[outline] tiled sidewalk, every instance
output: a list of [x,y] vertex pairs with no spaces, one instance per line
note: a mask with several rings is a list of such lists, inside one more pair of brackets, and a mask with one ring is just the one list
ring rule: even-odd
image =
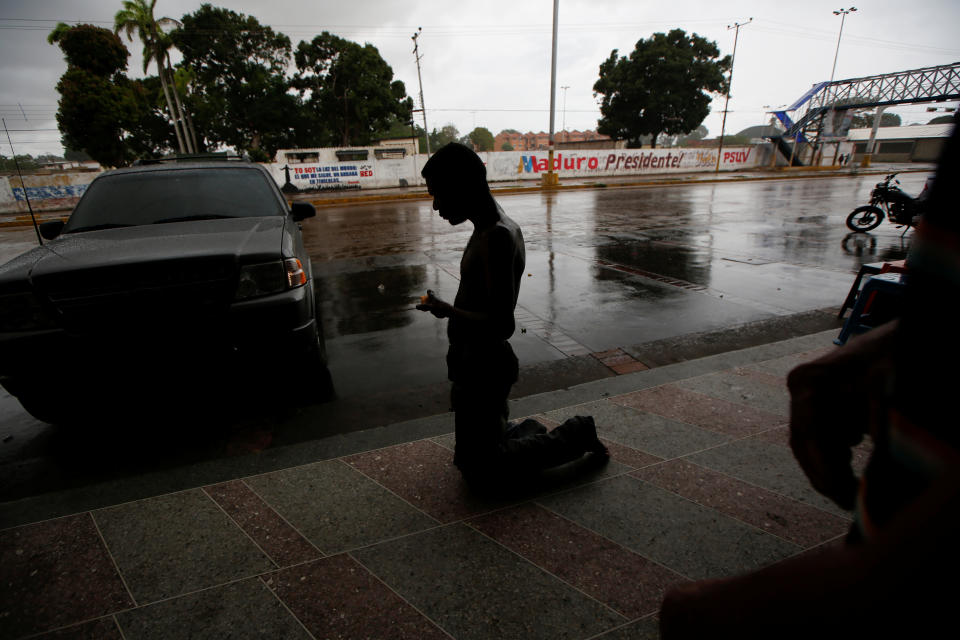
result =
[[651,386],[636,376],[638,389],[539,414],[541,421],[557,423],[575,414],[592,414],[613,455],[607,466],[538,490],[520,488],[514,500],[496,500],[469,494],[452,464],[452,435],[427,438],[0,531],[0,637],[85,638],[535,638],[656,638],[658,606],[667,587],[685,580],[727,575],[769,564],[842,537],[850,518],[812,491],[787,447],[785,374],[793,366],[833,347],[826,346]]

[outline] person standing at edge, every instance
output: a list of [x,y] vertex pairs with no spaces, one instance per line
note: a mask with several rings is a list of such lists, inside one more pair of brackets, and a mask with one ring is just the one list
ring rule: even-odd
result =
[[460,285],[452,306],[429,292],[417,309],[430,312],[437,318],[449,318],[448,330],[449,348],[447,355],[448,377],[452,381],[451,402],[455,415],[456,444],[454,462],[469,483],[489,488],[582,458],[586,454],[602,464],[610,455],[597,437],[593,417],[574,416],[551,432],[533,419],[509,426],[507,397],[518,376],[518,361],[508,341],[515,331],[514,313],[525,263],[525,247],[520,227],[505,214],[493,197],[486,182],[486,170],[480,157],[464,145],[452,142],[438,150],[424,166],[421,172],[433,197],[433,209],[453,226],[469,220],[475,227],[462,256]]

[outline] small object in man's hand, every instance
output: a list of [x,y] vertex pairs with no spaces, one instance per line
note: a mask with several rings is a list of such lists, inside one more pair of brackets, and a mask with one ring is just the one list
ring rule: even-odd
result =
[[430,295],[422,295],[421,297],[420,295],[420,300],[421,304],[427,304],[429,300]]

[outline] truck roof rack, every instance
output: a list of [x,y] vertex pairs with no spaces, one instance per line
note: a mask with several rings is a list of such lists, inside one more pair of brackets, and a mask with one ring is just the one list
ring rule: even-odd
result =
[[249,157],[245,154],[241,155],[224,152],[210,152],[212,153],[190,154],[175,154],[158,158],[150,158],[138,159],[132,164],[136,166],[168,163],[183,162],[224,161],[225,160],[250,162]]

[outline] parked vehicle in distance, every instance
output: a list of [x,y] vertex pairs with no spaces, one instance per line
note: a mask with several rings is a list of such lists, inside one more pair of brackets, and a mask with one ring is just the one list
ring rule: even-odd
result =
[[897,173],[886,175],[884,181],[877,183],[871,193],[870,204],[858,207],[847,216],[846,223],[847,227],[854,232],[862,232],[869,231],[880,225],[886,215],[891,223],[907,227],[904,232],[917,225],[921,214],[927,185],[918,197],[910,196],[899,187],[899,181],[895,180]]
[[196,160],[156,161],[100,174],[89,186],[67,221],[53,221],[40,224],[41,235],[49,241],[0,267],[0,382],[35,418],[50,422],[70,421],[80,405],[105,405],[160,382],[199,390],[238,370],[256,392],[256,374],[280,379],[289,387],[296,387],[298,398],[327,396],[331,389],[321,325],[318,321],[310,260],[303,246],[300,222],[316,214],[312,204],[296,202],[289,206],[269,173],[261,166],[240,160]]

